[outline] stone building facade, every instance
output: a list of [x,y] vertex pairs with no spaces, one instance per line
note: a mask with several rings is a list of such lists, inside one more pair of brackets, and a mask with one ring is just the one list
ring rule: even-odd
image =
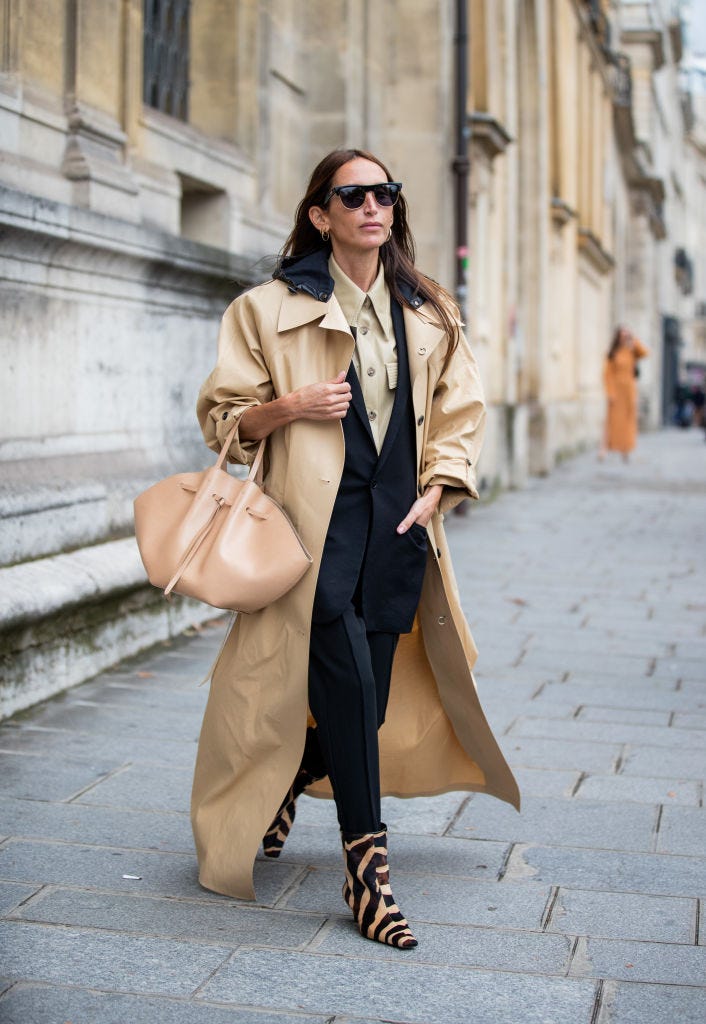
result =
[[489,395],[489,431],[481,471],[484,487],[522,485],[529,473],[549,472],[560,458],[598,442],[603,414],[601,364],[615,321],[626,320],[654,350],[643,387],[646,423],[658,423],[664,316],[683,317],[673,271],[673,250],[688,247],[690,189],[682,174],[683,116],[677,72],[680,34],[672,3],[561,0],[232,0],[5,0],[0,5],[0,348],[3,400],[0,406],[0,650],[4,665],[0,707],[9,711],[87,677],[113,661],[207,616],[210,610],[180,600],[168,605],[146,586],[131,534],[131,497],[160,474],[205,461],[194,413],[195,393],[213,362],[218,319],[229,299],[265,275],[284,240],[310,168],[328,149],[348,144],[376,151],[404,181],[422,268],[453,290],[455,266],[453,139],[460,8],[468,24],[468,90],[464,120],[470,158],[468,324]]

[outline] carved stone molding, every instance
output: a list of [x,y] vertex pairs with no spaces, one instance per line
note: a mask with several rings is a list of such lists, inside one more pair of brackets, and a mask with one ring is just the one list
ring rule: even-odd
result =
[[655,71],[662,67],[665,61],[664,39],[662,31],[654,26],[644,26],[624,27],[621,32],[621,41],[627,44],[646,44],[650,46],[652,54],[653,70]]
[[78,191],[75,197],[77,204],[109,213],[117,213],[119,203],[120,214],[130,221],[140,219],[137,204],[138,186],[131,169],[126,160],[126,135],[113,119],[70,97],[66,113],[68,131],[61,171],[65,177],[76,183]]
[[615,261],[611,254],[604,249],[598,239],[590,230],[583,228],[579,228],[578,235],[578,244],[579,252],[584,255],[595,269],[602,274],[606,274],[613,268]]
[[468,114],[468,123],[471,129],[471,141],[482,149],[489,159],[493,159],[500,154],[504,153],[510,143],[514,140],[502,124],[494,117],[486,112],[475,111]]
[[578,215],[577,211],[564,200],[557,196],[553,196],[550,203],[552,220],[556,227],[561,228],[571,220],[576,218]]

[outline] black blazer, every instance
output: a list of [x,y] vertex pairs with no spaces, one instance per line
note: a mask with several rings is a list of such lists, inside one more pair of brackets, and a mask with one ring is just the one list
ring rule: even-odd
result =
[[396,527],[407,514],[417,495],[415,428],[403,314],[401,306],[393,299],[391,309],[398,356],[398,380],[390,422],[379,455],[374,443],[360,385],[352,363],[347,376],[352,392],[352,401],[343,423],[345,446],[344,467],[326,538],[314,601],[313,622],[324,623],[338,617],[352,600],[369,631],[400,633],[410,631],[419,600],[426,562],[427,534],[424,528],[415,524],[403,535],[397,534]]

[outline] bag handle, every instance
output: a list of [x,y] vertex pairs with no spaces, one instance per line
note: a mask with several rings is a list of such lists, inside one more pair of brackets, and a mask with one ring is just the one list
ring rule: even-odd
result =
[[[260,487],[263,482],[263,473],[262,466],[266,442],[266,438],[262,438],[259,445],[247,479],[254,482]],[[227,453],[238,429],[239,419],[233,426],[226,437],[221,448],[216,464],[216,468],[228,471],[223,468],[226,461]]]
[[[174,573],[164,591],[164,595],[167,599],[190,563],[214,524],[216,516],[227,503],[222,499],[218,499],[215,494],[216,503],[208,519],[197,532],[184,552]],[[262,467],[266,438],[262,438],[248,476],[248,481],[254,481],[258,486],[262,486]],[[238,425],[237,421],[231,429],[223,444],[214,468],[223,470],[228,450],[234,438]]]

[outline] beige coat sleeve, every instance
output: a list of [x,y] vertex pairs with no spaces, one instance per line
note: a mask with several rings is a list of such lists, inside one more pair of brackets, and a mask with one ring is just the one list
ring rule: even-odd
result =
[[439,375],[432,395],[427,436],[420,484],[423,489],[437,480],[445,486],[438,510],[447,512],[466,497],[479,498],[476,483],[476,467],[484,435],[486,415],[483,390],[476,361],[465,337],[461,333],[458,346]]
[[[219,451],[229,432],[249,408],[270,401],[273,396],[273,386],[261,347],[257,322],[246,294],[233,301],[223,316],[219,332],[217,362],[215,368],[201,387],[197,403],[197,415],[207,446]],[[241,441],[238,428],[228,453],[228,461],[246,464],[252,463],[258,447],[258,441]]]

